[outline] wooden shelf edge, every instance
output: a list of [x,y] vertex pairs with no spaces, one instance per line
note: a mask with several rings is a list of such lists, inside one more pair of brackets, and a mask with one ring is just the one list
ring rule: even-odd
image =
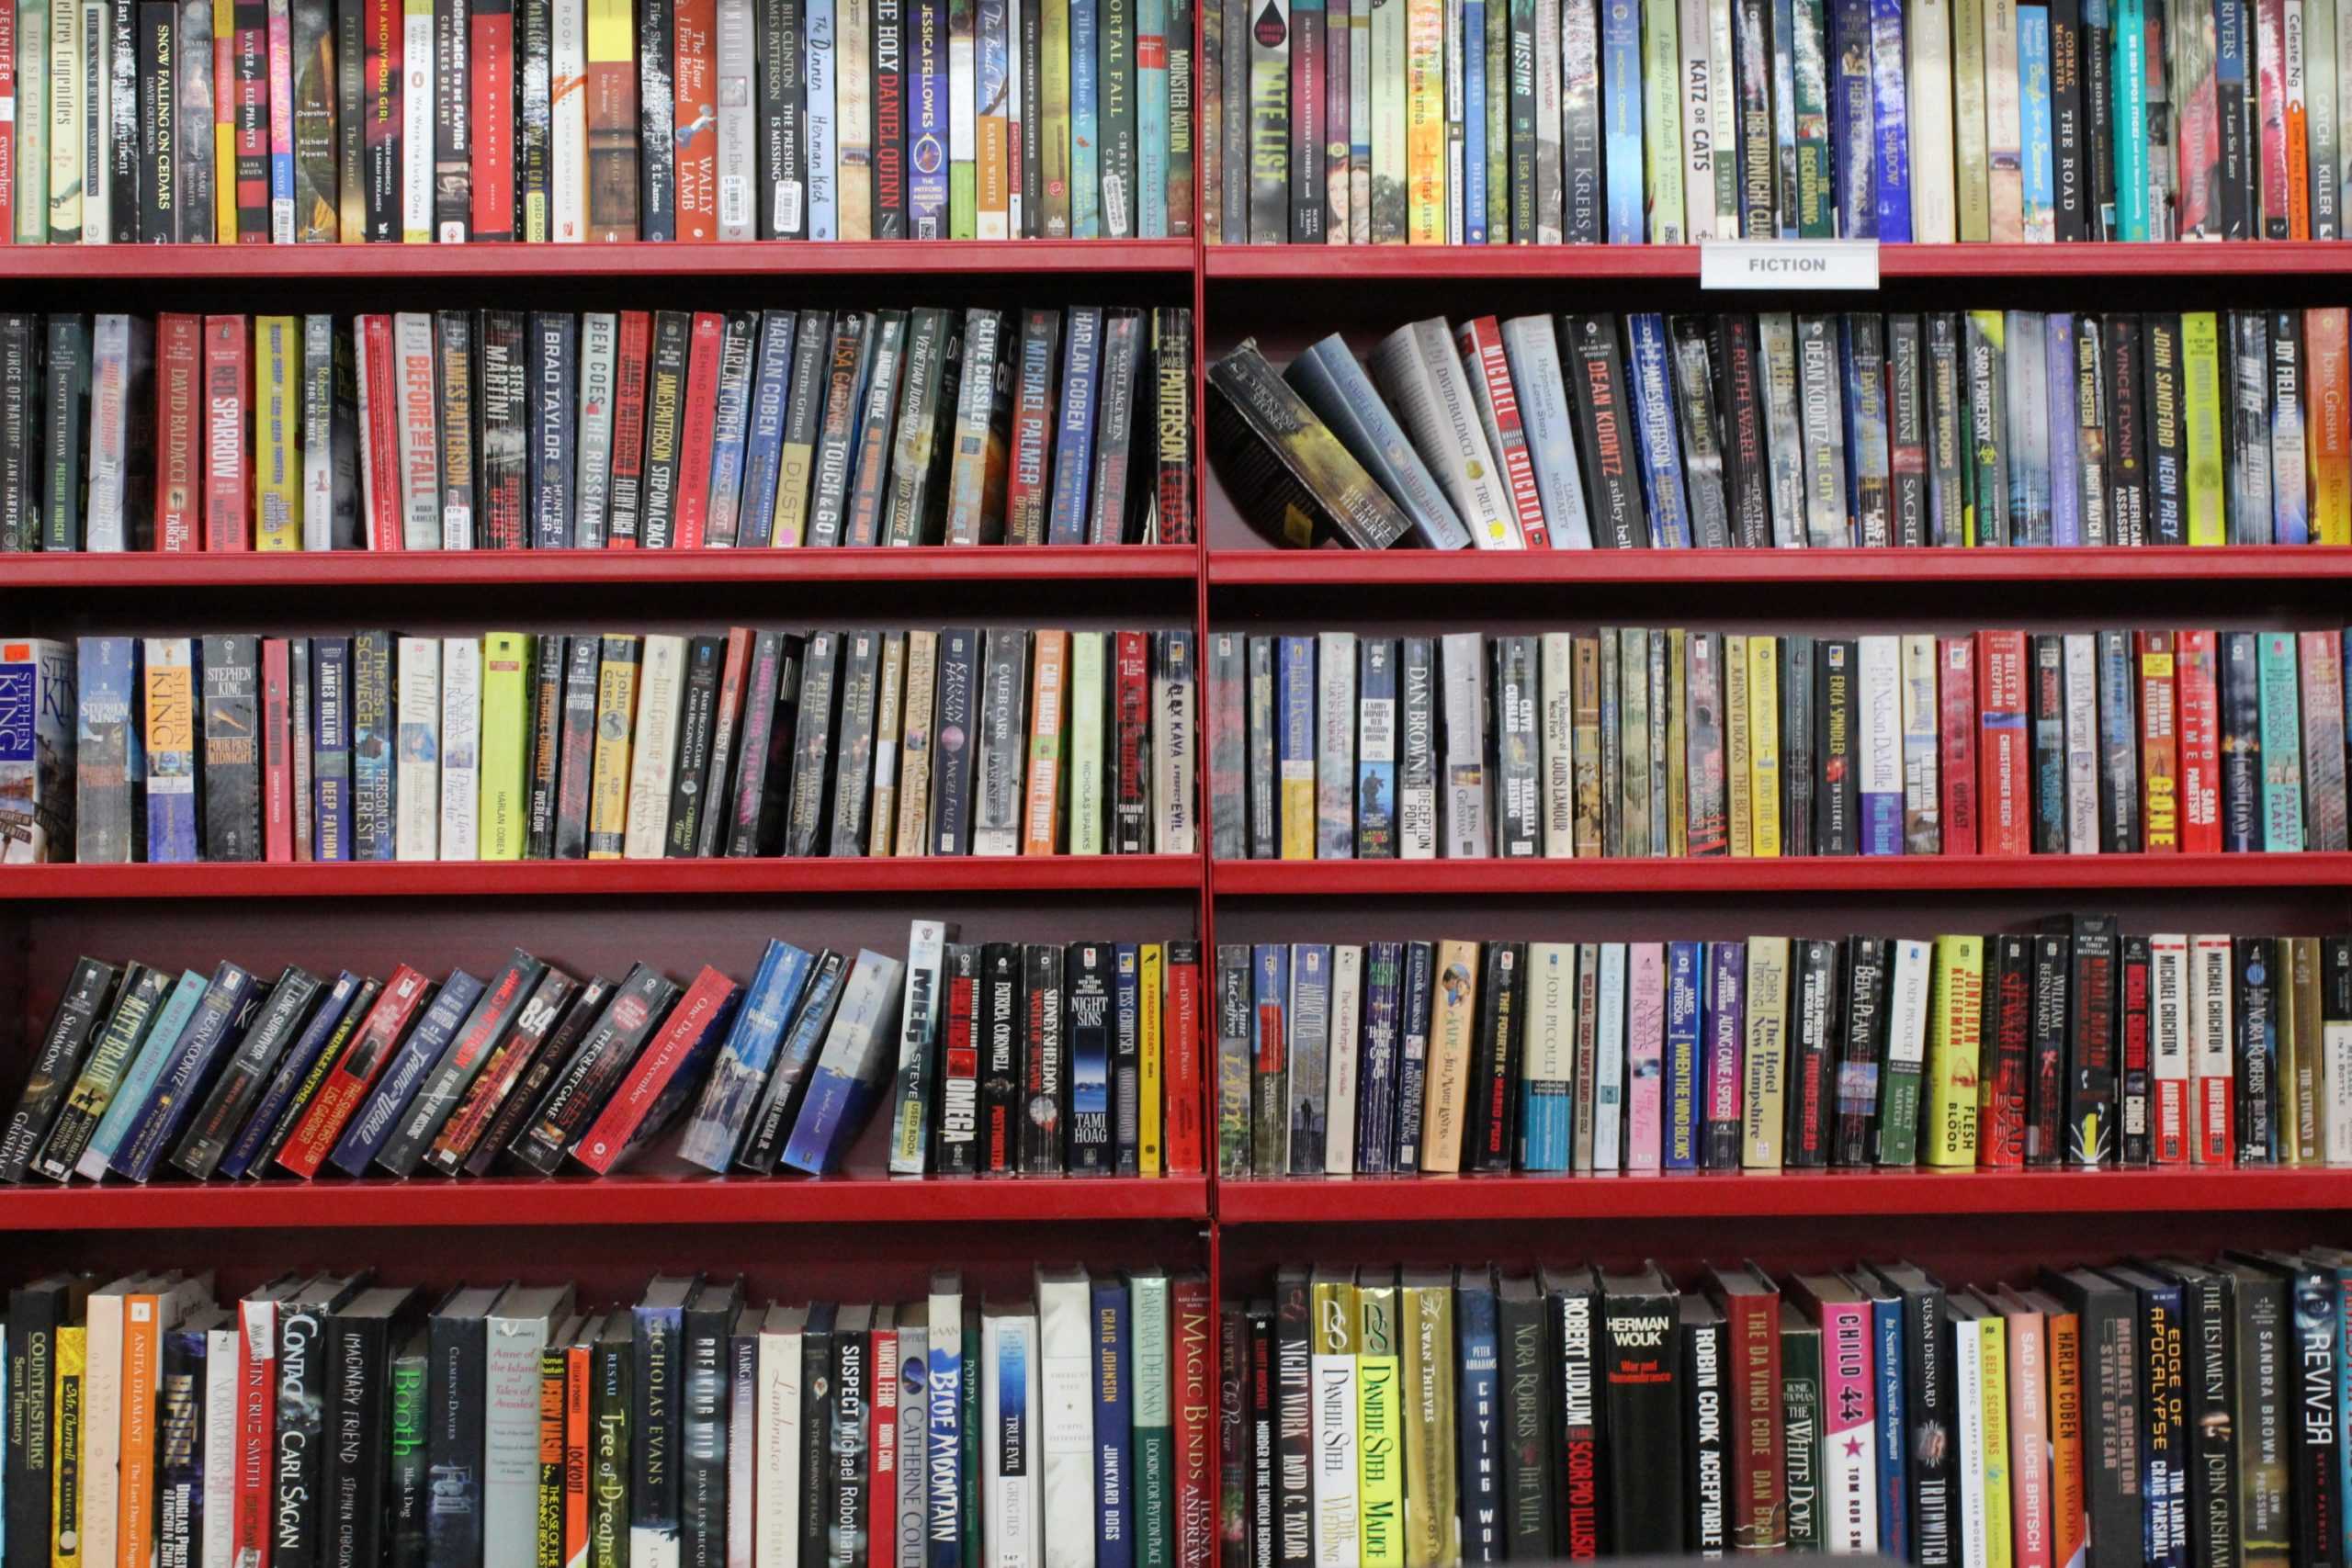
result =
[[1556,894],[1563,895],[1856,893],[2338,887],[2352,884],[2352,854],[2334,853],[2255,854],[1810,857],[1752,860],[1668,858],[1394,861],[1218,861],[1211,868],[1212,886],[1222,897],[1384,897]]
[[1200,886],[1202,861],[1191,855],[993,857],[950,857],[549,862],[376,863],[320,864],[226,863],[8,866],[0,869],[0,901],[424,897],[457,898],[530,896],[867,895],[993,892],[1191,890]]
[[187,1229],[467,1228],[488,1226],[608,1225],[1038,1224],[1207,1220],[1205,1178],[992,1180],[893,1179],[885,1177],[727,1179],[617,1176],[600,1179],[370,1180],[0,1189],[0,1233],[80,1230]]
[[1692,1173],[1561,1177],[1518,1176],[1223,1181],[1216,1191],[1219,1224],[1238,1227],[1404,1223],[1773,1218],[1878,1214],[1928,1216],[2064,1213],[2290,1211],[2339,1209],[2352,1203],[2352,1169],[2167,1168],[2163,1169],[2075,1171],[1791,1171],[1765,1174]]
[[[1700,248],[1690,245],[1425,246],[1209,245],[1204,248],[1204,271],[1209,283],[1260,280],[1588,279],[1695,282],[1700,273]],[[1993,244],[1886,244],[1880,249],[1881,279],[2108,278],[2117,276],[2322,276],[2352,273],[2352,245],[2342,242],[2183,242],[2156,243]]]
[[1292,552],[1268,547],[1212,550],[1207,567],[1211,587],[1401,586],[1456,587],[1511,583],[1608,586],[1657,585],[1900,584],[1917,586],[1966,583],[2202,581],[2352,579],[2352,547],[2143,547],[1957,549],[1427,551],[1408,549],[1371,552],[1339,549]]

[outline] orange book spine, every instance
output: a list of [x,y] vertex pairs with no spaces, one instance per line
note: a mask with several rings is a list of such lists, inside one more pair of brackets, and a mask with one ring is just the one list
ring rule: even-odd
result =
[[2051,1312],[2045,1318],[2045,1346],[2049,1382],[2048,1421],[2051,1474],[2051,1543],[2052,1562],[2068,1565],[2081,1561],[2089,1537],[2084,1464],[2079,1319],[2073,1312]]
[[2143,630],[2137,634],[2141,694],[2141,734],[2143,807],[2143,850],[2154,853],[2177,853],[2180,847],[2177,715],[2173,634],[2164,630]]
[[715,77],[715,0],[679,0],[674,11],[673,108],[677,240],[706,241],[717,239],[717,112]]
[[2290,240],[2307,241],[2311,238],[2310,168],[2308,152],[2308,110],[2302,78],[2290,73],[2285,105],[2285,148],[2287,156]]
[[161,1295],[144,1292],[125,1297],[119,1393],[120,1450],[118,1459],[117,1568],[151,1568],[156,1560],[155,1406],[161,1378]]
[[2308,457],[2310,491],[2313,499],[2312,521],[2312,541],[2324,546],[2352,545],[2352,312],[2341,306],[2306,310],[2304,323],[2307,357]]
[[566,1349],[564,1471],[564,1568],[584,1568],[589,1555],[589,1489],[593,1347],[584,1337]]

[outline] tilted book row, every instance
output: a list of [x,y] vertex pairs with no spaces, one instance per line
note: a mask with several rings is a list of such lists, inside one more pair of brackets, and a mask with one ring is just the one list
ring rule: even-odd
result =
[[2352,1165],[2352,938],[2122,935],[2110,916],[2051,917],[2030,934],[1611,942],[1430,942],[1228,946],[1217,949],[1219,1168],[1227,1177],[1479,1172],[1754,1171],[1808,1168]]
[[1059,309],[574,312],[466,310],[360,316],[0,315],[0,550],[318,551],[1189,542],[1193,536],[1191,310]]
[[1724,1557],[1756,1552],[1874,1553],[1919,1564],[2184,1568],[2194,1562],[2337,1562],[2345,1479],[2336,1431],[2352,1254],[2316,1247],[2308,1251],[2231,1251],[2204,1263],[2165,1255],[2083,1267],[2049,1260],[2019,1284],[1951,1285],[1910,1261],[1785,1273],[1756,1263],[1707,1269],[1683,1290],[1655,1262],[1630,1269],[1283,1268],[1269,1295],[1223,1307],[1219,1367],[1229,1436],[1222,1448],[1225,1562],[1246,1568],[1309,1562],[1430,1562]]
[[97,637],[0,643],[0,859],[86,863],[1159,853],[1194,854],[1194,633],[1011,628],[782,630],[740,626],[699,636],[500,632],[435,638],[370,629],[347,637]]
[[2343,673],[2352,631],[2100,630],[1824,637],[1605,626],[1596,632],[1388,637],[1340,631],[1301,637],[1212,632],[1206,672],[1211,841],[1219,859],[1714,857],[2344,852],[2346,848],[2346,694]]
[[518,949],[486,980],[457,968],[436,984],[404,964],[385,982],[345,970],[333,980],[289,964],[273,983],[231,961],[211,975],[80,959],[40,1043],[24,1091],[0,1135],[0,1180],[300,1178],[558,1172],[575,1165],[600,1176],[656,1147],[703,1171],[831,1173],[888,1092],[893,1175],[1195,1175],[1202,1168],[1198,952],[1193,943],[962,944],[955,924],[916,920],[907,960],[769,942],[747,986],[707,964],[683,987],[651,965],[583,980]]
[[1916,0],[1653,0],[1644,4],[1410,0],[1400,15],[1360,0],[1276,0],[1272,6],[1203,6],[1203,232],[1228,243],[1680,243],[1739,238],[2009,243],[2194,238],[2340,240],[2352,175],[2346,154],[2352,23],[2331,0],[2130,0],[2128,5]]
[[10,0],[13,135],[0,135],[15,188],[0,205],[0,234],[22,243],[691,241],[1188,237],[1193,231],[1193,17],[1182,0],[1083,0],[1082,6],[901,0],[530,0],[481,13],[447,0],[307,0],[272,11],[258,0],[176,5],[161,0]]
[[2344,308],[2312,310],[2076,314],[2026,310],[1892,314],[1567,315],[1414,322],[1380,342],[1365,368],[1337,333],[1309,347],[1279,377],[1250,343],[1211,367],[1211,453],[1243,516],[1282,541],[1500,548],[2352,544],[2352,351]]
[[6,1477],[9,1547],[90,1562],[162,1559],[199,1568],[275,1562],[452,1568],[743,1562],[779,1568],[908,1561],[955,1568],[1060,1562],[1212,1568],[1216,1546],[1216,1311],[1203,1274],[1058,1267],[1036,1271],[1031,1297],[989,1300],[944,1269],[912,1301],[757,1303],[739,1277],[657,1276],[635,1301],[599,1305],[571,1284],[483,1283],[439,1292],[377,1282],[373,1272],[285,1274],[237,1299],[217,1300],[213,1275],[168,1269],[101,1279],[51,1274],[12,1291],[6,1325],[11,1367],[32,1367]]

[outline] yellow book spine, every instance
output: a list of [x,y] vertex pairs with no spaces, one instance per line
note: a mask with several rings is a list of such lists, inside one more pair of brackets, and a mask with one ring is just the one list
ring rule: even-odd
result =
[[[232,75],[216,67],[214,87],[216,107],[213,125],[214,171],[214,231],[216,243],[235,244],[238,241],[237,190],[234,117],[220,108],[236,91]],[[213,0],[212,16],[215,62],[224,58],[218,41],[234,38],[236,26],[233,0]],[[348,231],[352,238],[358,238],[358,231]]]
[[1460,1535],[1456,1504],[1454,1361],[1455,1341],[1450,1283],[1405,1286],[1401,1330],[1403,1338],[1406,1464],[1406,1562],[1408,1568],[1444,1568],[1460,1561]]
[[56,1365],[51,1457],[51,1529],[50,1557],[51,1568],[80,1568],[83,1431],[83,1396],[86,1360],[86,1329],[82,1326],[61,1326],[57,1332],[54,1350]]
[[254,456],[256,547],[261,551],[296,551],[301,547],[299,359],[300,325],[292,316],[261,316],[254,318],[254,378],[256,448]]
[[1046,238],[1071,238],[1074,201],[1069,46],[1069,0],[1043,0],[1040,6],[1042,126],[1041,163],[1045,189],[1040,193],[1039,227]]
[[638,671],[640,656],[639,639],[632,636],[610,636],[604,637],[598,683],[598,701],[591,787],[588,859],[621,859],[626,840],[631,749]]
[[2352,545],[2352,317],[2343,306],[2309,310],[2305,314],[2308,418],[2306,446],[2312,510],[2312,538],[2317,545]]
[[2182,314],[2182,342],[2188,543],[2193,546],[2222,546],[2226,540],[2218,322],[2215,311],[2188,311]]
[[1751,791],[1752,783],[1749,754],[1748,638],[1741,635],[1726,635],[1724,639],[1724,722],[1725,771],[1730,854],[1736,859],[1753,856]]
[[1162,990],[1165,980],[1165,949],[1161,943],[1144,943],[1138,950],[1138,1065],[1139,1074],[1137,1145],[1138,1174],[1154,1179],[1164,1173],[1163,1136],[1165,1087]]
[[1448,238],[1446,180],[1446,111],[1443,0],[1407,0],[1406,18],[1408,33],[1406,94],[1408,172],[1407,186],[1408,243],[1442,244]]
[[1400,1372],[1396,1341],[1396,1289],[1392,1283],[1359,1286],[1360,1330],[1358,1340],[1359,1461],[1358,1491],[1360,1562],[1367,1568],[1405,1568],[1405,1502]]
[[1687,654],[1688,632],[1681,627],[1668,631],[1667,671],[1668,712],[1667,729],[1668,828],[1669,854],[1679,858],[1688,855],[1689,776],[1687,763],[1688,705]]
[[135,1294],[124,1298],[119,1420],[120,1440],[117,1507],[118,1568],[148,1568],[155,1560],[156,1450],[155,1407],[161,1375],[161,1298],[154,1294]]
[[1935,940],[1931,987],[1929,1058],[1929,1124],[1926,1140],[1925,1163],[1936,1168],[1968,1168],[1976,1165],[1984,942],[1976,935],[1943,935]]
[[1360,1404],[1356,1388],[1359,1293],[1350,1270],[1327,1273],[1318,1269],[1312,1283],[1312,1457],[1315,1535],[1319,1555],[1329,1562],[1360,1562],[1355,1488],[1360,1453],[1357,1420]]
[[530,694],[531,636],[517,632],[492,632],[484,637],[481,733],[480,737],[479,855],[481,860],[517,860],[522,857],[527,832],[527,752],[532,723]]
[[1758,858],[1778,858],[1781,852],[1781,764],[1779,744],[1779,667],[1777,637],[1751,636],[1747,638],[1748,663],[1747,695],[1750,784],[1748,795],[1751,853]]
[[[84,12],[76,0],[52,0],[50,11],[49,52],[49,225],[51,243],[79,243],[82,236],[82,202],[84,180],[85,83]],[[217,0],[216,14],[226,6],[228,0]]]
[[1977,1322],[1981,1350],[1980,1376],[1984,1476],[1985,1568],[2011,1568],[2014,1558],[2008,1429],[2006,1321],[1996,1312],[1988,1312]]
[[1478,985],[1479,946],[1473,941],[1445,941],[1439,944],[1437,994],[1428,1047],[1421,1169],[1431,1173],[1457,1172],[1468,1091]]

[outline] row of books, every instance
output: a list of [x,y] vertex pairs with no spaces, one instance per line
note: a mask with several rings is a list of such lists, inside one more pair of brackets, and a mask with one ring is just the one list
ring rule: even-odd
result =
[[1030,1296],[989,1300],[944,1269],[911,1301],[758,1303],[740,1277],[657,1276],[632,1300],[599,1304],[572,1284],[481,1283],[440,1292],[378,1282],[373,1271],[282,1275],[236,1299],[219,1292],[210,1271],[139,1270],[116,1280],[52,1273],[8,1293],[8,1364],[41,1372],[25,1386],[6,1480],[10,1561],[158,1562],[217,1568],[258,1562],[514,1568],[534,1562],[799,1565],[901,1561],[1036,1568],[1050,1561],[1210,1567],[1216,1544],[1216,1307],[1201,1273],[1041,1268]]
[[786,631],[740,626],[702,636],[517,632],[416,638],[374,629],[345,637],[97,637],[0,642],[0,708],[26,719],[0,771],[0,858],[85,863],[1194,853],[1194,633],[973,627]]
[[289,964],[274,980],[225,960],[211,975],[82,958],[65,987],[0,1140],[0,1180],[189,1179],[540,1173],[579,1167],[602,1177],[650,1148],[710,1174],[833,1171],[888,1094],[893,1175],[1157,1176],[1202,1170],[1197,949],[1190,942],[961,943],[954,923],[914,921],[905,961],[867,950],[811,952],[772,939],[746,985],[706,964],[686,986],[641,963],[620,980],[578,977],[518,948],[486,980],[455,968],[437,983],[404,963],[385,981],[346,970],[332,979]]
[[1191,310],[1081,306],[1061,309],[659,311],[434,310],[381,315],[0,315],[0,550],[393,550],[1189,542],[1193,536]]
[[1975,1568],[2050,1563],[2120,1568],[2209,1562],[2336,1562],[2345,1489],[2335,1423],[2352,1253],[2317,1247],[2307,1251],[2231,1251],[2203,1263],[2165,1255],[2074,1267],[2049,1261],[2018,1284],[1950,1285],[1910,1261],[1800,1273],[1756,1264],[1706,1269],[1681,1289],[1662,1268],[1283,1268],[1269,1294],[1222,1309],[1224,1408],[1240,1411],[1240,1439],[1224,1449],[1227,1562],[1259,1568],[1292,1562],[1683,1561],[1785,1551]]
[[2061,0],[2005,6],[1921,0],[1658,0],[1637,6],[1543,0],[1528,6],[1417,0],[1400,17],[1347,0],[1277,0],[1273,6],[1203,6],[1203,231],[1227,243],[1683,243],[1737,238],[2018,243],[2343,238],[2352,169],[2346,162],[2347,50],[2331,0],[2298,12],[2289,0],[2139,0],[2120,8]]
[[2173,629],[1875,635],[1858,638],[1606,626],[1595,632],[1387,637],[1344,631],[1286,635],[1211,632],[1207,674],[1210,842],[1219,859],[1550,858],[1622,856],[1981,855],[2342,852],[2347,849],[2346,665],[2352,632]]
[[2352,544],[2352,345],[2343,308],[2164,313],[1969,310],[1909,314],[1543,315],[1413,322],[1380,342],[1365,367],[1339,333],[1306,348],[1280,377],[1249,343],[1212,367],[1211,451],[1243,514],[1266,533],[1295,545],[1333,538],[1371,549],[1407,540],[1434,548],[1722,547]]
[[1154,0],[1038,10],[865,0],[811,10],[770,0],[536,0],[482,17],[458,5],[354,0],[172,6],[167,0],[12,0],[11,135],[0,141],[15,178],[0,227],[19,243],[696,241],[1188,237],[1193,231],[1193,21],[1189,6]]
[[2050,917],[2029,933],[1577,943],[1458,940],[1221,946],[1217,952],[1219,1167],[1228,1178],[1477,1172],[1759,1171],[1813,1168],[2352,1165],[2352,939],[2120,932],[2113,916]]

